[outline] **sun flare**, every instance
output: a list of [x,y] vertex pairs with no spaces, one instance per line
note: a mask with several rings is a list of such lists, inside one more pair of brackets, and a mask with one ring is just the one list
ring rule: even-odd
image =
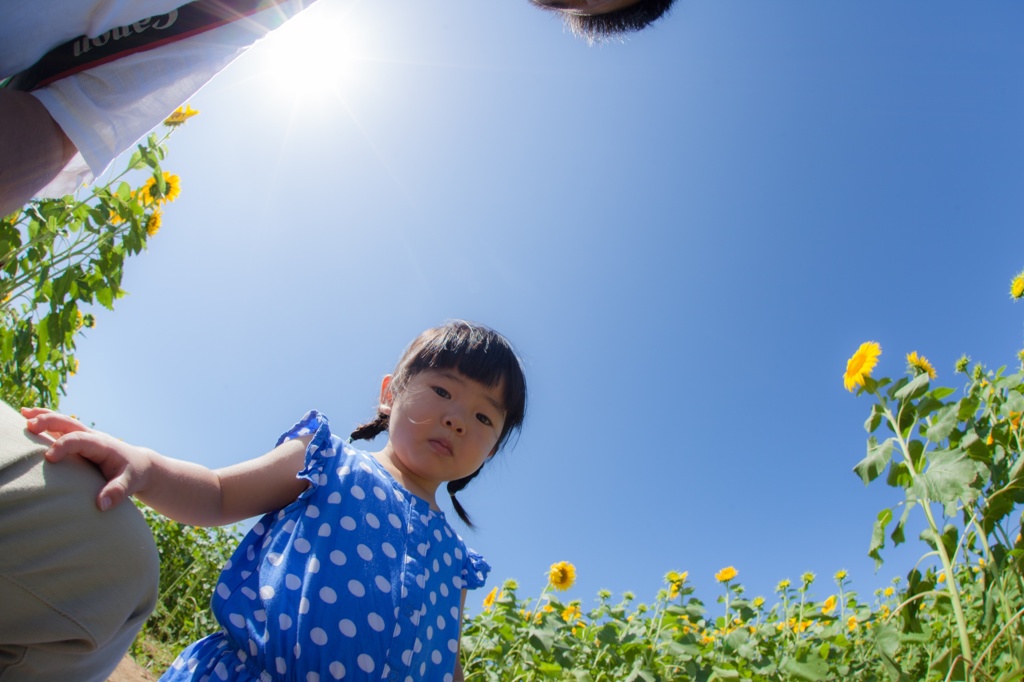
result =
[[360,75],[360,53],[362,37],[358,27],[338,10],[315,5],[299,14],[269,35],[260,45],[260,54],[264,63],[261,70],[265,76],[268,93],[273,97],[294,103],[331,98],[343,97],[352,90]]

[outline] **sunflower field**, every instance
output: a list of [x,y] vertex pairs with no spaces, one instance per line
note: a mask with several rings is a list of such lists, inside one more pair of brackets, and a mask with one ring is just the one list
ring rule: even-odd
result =
[[[869,399],[867,456],[853,468],[867,485],[881,478],[897,492],[892,506],[877,513],[869,552],[879,565],[885,543],[902,544],[908,517],[919,513],[927,525],[922,535],[927,551],[905,577],[865,598],[850,589],[847,571],[838,571],[824,590],[813,573],[804,574],[799,584],[780,581],[773,599],[747,598],[736,567],[725,567],[714,576],[722,589],[716,605],[708,606],[694,596],[685,572],[670,572],[651,603],[641,603],[629,592],[614,604],[610,592],[599,592],[596,607],[584,611],[580,601],[563,602],[556,593],[572,585],[576,570],[565,561],[552,566],[547,587],[537,599],[521,597],[513,580],[487,594],[481,612],[465,623],[461,654],[467,681],[574,680],[578,682],[685,680],[978,680],[1006,682],[1024,679],[1024,545],[1021,534],[1024,475],[1022,416],[1024,412],[1024,372],[988,369],[964,356],[955,363],[963,388],[932,387],[936,372],[928,359],[914,351],[906,355],[906,376],[872,378],[882,350],[877,342],[866,342],[849,359],[843,381],[848,390]],[[1024,298],[1023,272],[1011,282],[1011,297]]]
[[[987,369],[963,356],[955,366],[965,385],[959,390],[931,385],[936,373],[928,360],[914,351],[907,355],[907,374],[896,379],[871,377],[881,354],[880,344],[868,341],[849,360],[844,378],[847,389],[869,399],[867,455],[853,470],[869,485],[881,478],[895,491],[893,505],[877,514],[870,551],[879,563],[886,542],[901,543],[909,515],[920,514],[926,523],[924,556],[906,575],[870,595],[857,594],[843,569],[826,580],[807,572],[796,582],[781,580],[771,598],[747,596],[736,567],[726,566],[714,575],[721,592],[713,605],[698,599],[685,571],[667,572],[664,585],[648,603],[627,592],[617,599],[608,591],[599,592],[592,608],[560,596],[576,582],[576,568],[565,560],[552,565],[541,595],[521,595],[516,581],[508,580],[485,595],[479,612],[465,619],[460,653],[466,681],[517,682],[548,680],[591,682],[751,680],[1008,681],[1024,679],[1024,545],[1021,534],[1024,470],[1021,418],[1024,413],[1024,373]],[[235,539],[228,534],[213,537],[213,529],[187,530],[150,513],[166,578],[160,605],[132,652],[153,669],[163,669],[179,647],[215,626],[204,614],[204,599]],[[1013,280],[1014,297],[1024,297],[1024,273]],[[183,594],[194,595],[187,609],[180,608]]]
[[[162,169],[169,135],[198,112],[190,108],[176,110],[164,123],[163,135],[153,133],[140,143],[118,175],[66,197],[32,201],[21,210],[0,219],[0,398],[11,405],[57,407],[67,379],[80,369],[75,353],[77,338],[95,326],[96,317],[88,310],[94,303],[113,310],[114,302],[125,294],[121,284],[126,259],[140,253],[161,228],[163,207],[180,195],[180,177]],[[142,181],[134,186],[128,181],[141,173]]]

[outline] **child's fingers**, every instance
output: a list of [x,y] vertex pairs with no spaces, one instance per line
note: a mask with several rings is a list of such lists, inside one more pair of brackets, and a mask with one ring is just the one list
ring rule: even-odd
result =
[[131,469],[126,469],[122,474],[109,481],[101,490],[97,498],[97,506],[102,511],[106,511],[115,507],[123,502],[126,498],[130,496],[132,489],[133,474]]
[[22,407],[20,410],[21,415],[25,417],[26,419],[38,416],[44,414],[50,413],[53,411],[46,408],[38,407]]
[[99,432],[87,431],[66,434],[53,444],[44,455],[48,462],[57,463],[69,456],[76,455],[95,464],[107,481],[97,497],[97,505],[102,512],[119,505],[128,497],[136,492],[141,487],[140,465],[144,466],[144,459],[135,448]]
[[22,409],[22,414],[27,417],[26,427],[29,431],[36,434],[49,433],[57,436],[68,433],[90,431],[87,427],[72,417],[40,408]]
[[100,434],[81,431],[64,434],[43,454],[49,462],[59,462],[69,455],[78,455],[94,463],[104,470],[106,464],[117,454],[111,439]]

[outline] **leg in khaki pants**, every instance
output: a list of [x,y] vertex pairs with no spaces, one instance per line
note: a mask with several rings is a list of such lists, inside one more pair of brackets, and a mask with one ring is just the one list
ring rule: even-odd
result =
[[0,682],[103,682],[121,659],[156,602],[159,563],[153,538],[142,516],[132,504],[123,504],[103,514],[96,509],[95,497],[104,481],[95,467],[76,457],[57,464],[46,464],[42,457],[47,441],[24,430],[24,418],[6,404],[0,402]]

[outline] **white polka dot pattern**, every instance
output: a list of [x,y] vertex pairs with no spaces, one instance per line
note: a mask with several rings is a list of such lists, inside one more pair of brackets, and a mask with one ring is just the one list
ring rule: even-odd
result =
[[481,587],[489,567],[480,556],[468,550],[440,512],[433,512],[425,501],[408,493],[368,454],[353,449],[331,434],[326,418],[313,411],[282,436],[280,442],[307,433],[315,434],[307,450],[305,467],[298,475],[311,483],[294,503],[260,520],[245,537],[222,574],[213,596],[214,612],[225,630],[188,647],[161,681],[234,680],[248,682],[290,679],[317,682],[324,680],[451,680],[458,648],[459,603],[462,589]]

